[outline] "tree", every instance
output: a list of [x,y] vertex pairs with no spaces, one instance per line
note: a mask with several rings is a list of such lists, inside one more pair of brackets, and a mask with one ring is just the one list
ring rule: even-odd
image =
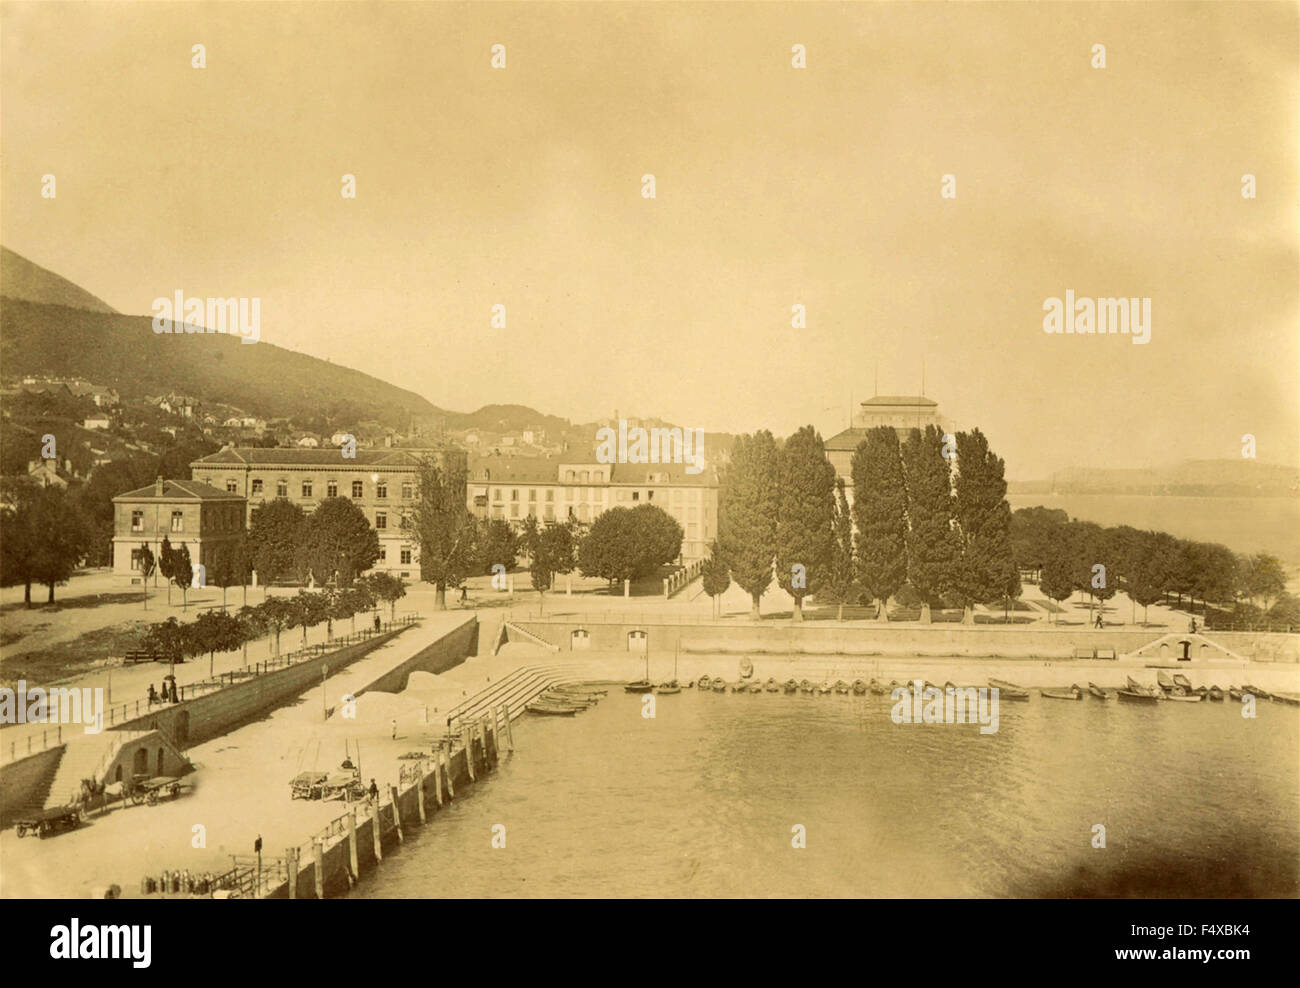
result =
[[1052,509],[1040,506],[1020,508],[1012,513],[1010,528],[1012,552],[1018,569],[1040,570],[1062,528],[1070,520],[1067,512],[1061,509]]
[[35,581],[46,585],[48,589],[47,603],[54,603],[55,585],[67,582],[78,567],[90,544],[91,532],[84,516],[63,488],[49,486],[38,490],[26,507],[32,514],[31,521],[19,528],[36,538],[30,557],[31,575]]
[[1207,609],[1209,604],[1230,604],[1234,601],[1238,580],[1236,572],[1237,557],[1224,545],[1208,543],[1190,543],[1190,553],[1194,574],[1191,591],[1194,597],[1199,596]]
[[181,547],[173,553],[173,577],[183,594],[183,611],[187,604],[187,593],[193,579],[194,573],[188,545],[182,543]]
[[291,607],[288,626],[302,628],[302,639],[305,647],[307,636],[307,629],[327,620],[329,607],[326,593],[300,591],[289,600]]
[[170,596],[171,582],[175,572],[176,558],[175,551],[171,545],[168,537],[164,535],[160,548],[157,570],[163,576],[168,592],[168,604],[170,607]]
[[248,553],[251,564],[263,585],[290,579],[299,575],[299,547],[303,540],[306,524],[306,517],[301,507],[285,499],[275,499],[254,512],[247,536]]
[[834,525],[836,476],[834,468],[826,458],[822,438],[809,424],[791,435],[778,453],[776,462],[778,499],[775,545],[777,582],[794,600],[793,620],[803,620],[803,598],[816,594],[830,582],[835,543]]
[[733,580],[751,596],[752,616],[760,619],[760,599],[771,584],[776,545],[779,498],[776,443],[770,431],[762,430],[752,435],[737,436],[729,460],[721,479],[717,545]]
[[151,625],[145,635],[143,644],[146,649],[163,658],[173,665],[177,662],[183,662],[193,646],[193,637],[188,630],[189,625],[183,625],[173,616],[165,621]]
[[957,536],[953,520],[955,505],[952,489],[951,461],[944,454],[945,445],[944,432],[935,426],[927,426],[924,432],[912,429],[902,449],[907,496],[908,526],[906,540],[908,581],[922,598],[921,621],[929,624],[931,604],[938,604],[956,569],[958,554]]
[[602,513],[591,526],[578,548],[578,566],[585,575],[621,582],[652,574],[679,555],[683,535],[680,525],[658,506],[647,504],[634,509],[615,507]]
[[480,573],[487,574],[493,573],[493,565],[501,565],[507,572],[515,567],[518,548],[518,541],[516,533],[509,523],[502,519],[480,519],[477,525],[476,538],[476,565]]
[[1123,556],[1120,540],[1115,529],[1098,529],[1093,532],[1087,550],[1088,585],[1091,595],[1098,600],[1099,616],[1104,613],[1104,603],[1115,595],[1123,567]]
[[[1076,567],[1074,555],[1065,544],[1059,543],[1047,550],[1047,556],[1043,559],[1040,580],[1040,588],[1045,596],[1059,604],[1070,597],[1076,587],[1075,573]],[[1052,618],[1054,624],[1056,619],[1054,612]]]
[[363,581],[357,581],[352,587],[344,588],[338,595],[338,607],[340,615],[351,619],[351,631],[356,632],[355,620],[357,614],[370,609],[374,606],[375,599]]
[[326,497],[306,520],[298,557],[299,571],[313,574],[318,584],[336,582],[340,586],[349,586],[358,575],[373,566],[380,556],[380,547],[377,532],[371,526],[364,512],[350,498]]
[[35,556],[40,542],[35,527],[36,518],[33,503],[39,491],[38,487],[25,479],[3,478],[4,507],[0,509],[0,586],[25,586],[24,599],[26,607],[32,607],[31,588],[35,578]]
[[139,568],[142,576],[142,583],[144,595],[144,607],[147,611],[148,597],[148,581],[156,566],[156,560],[148,545],[142,545],[140,552],[140,564]]
[[207,583],[221,588],[223,592],[223,608],[227,602],[227,588],[241,584],[243,580],[239,568],[239,549],[236,544],[222,543],[214,546],[206,576]]
[[1267,612],[1285,590],[1286,582],[1285,572],[1280,561],[1277,557],[1264,553],[1260,553],[1241,558],[1238,567],[1238,575],[1241,591],[1253,606],[1258,598],[1263,611]]
[[1169,578],[1170,561],[1175,548],[1175,540],[1165,533],[1149,531],[1140,533],[1137,538],[1129,545],[1124,574],[1126,591],[1134,602],[1144,608],[1143,624],[1147,623],[1149,605],[1158,602],[1163,598]]
[[986,439],[978,429],[956,435],[958,472],[955,487],[955,519],[957,526],[959,554],[955,576],[948,591],[964,606],[963,623],[973,623],[973,604],[994,602],[1003,596],[1010,585],[1015,563],[1012,555],[1009,533],[1011,511],[1006,499],[1005,465],[1003,460],[991,452]]
[[196,644],[203,651],[208,651],[210,663],[209,676],[214,674],[214,656],[216,651],[231,651],[243,644],[244,627],[239,619],[225,611],[214,609],[200,613],[192,626]]
[[439,610],[446,610],[446,592],[448,588],[458,588],[475,567],[475,520],[466,507],[466,479],[464,470],[459,467],[445,470],[432,459],[422,459],[419,467],[418,498],[409,516],[403,519],[403,527],[413,532],[418,540],[421,579],[435,586],[435,607]]
[[364,579],[362,588],[372,595],[373,599],[388,602],[390,606],[390,619],[395,620],[395,602],[406,595],[405,585],[402,580],[390,573],[381,571],[367,575]]
[[274,636],[275,654],[280,655],[280,633],[286,627],[291,626],[291,621],[294,615],[294,607],[289,598],[281,597],[268,597],[256,608],[260,621]]
[[247,663],[247,646],[250,641],[255,640],[268,633],[270,628],[263,612],[258,607],[245,604],[237,613],[237,618],[241,624],[241,643],[243,647],[243,659],[246,666]]
[[901,454],[896,431],[887,425],[870,429],[851,457],[851,475],[854,487],[853,520],[857,535],[856,547],[857,583],[877,604],[879,618],[888,620],[887,604],[906,579],[907,497]]
[[703,591],[711,598],[713,609],[713,618],[719,617],[720,597],[729,589],[731,581],[726,567],[719,558],[716,540],[710,548],[710,554],[701,567],[701,578]]
[[530,566],[530,576],[533,587],[542,595],[551,588],[555,573],[571,572],[575,564],[576,546],[571,525],[567,523],[553,523],[540,528],[531,514],[525,525],[525,539],[531,559]]

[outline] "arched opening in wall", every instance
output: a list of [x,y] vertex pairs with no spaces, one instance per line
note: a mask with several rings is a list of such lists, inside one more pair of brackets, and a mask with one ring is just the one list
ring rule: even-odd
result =
[[148,754],[147,749],[140,747],[134,752],[133,761],[133,775],[148,775]]
[[628,632],[628,650],[635,652],[645,652],[647,647],[647,632],[643,630],[633,630]]
[[584,629],[576,629],[571,632],[571,650],[590,649],[590,635],[588,631]]
[[1160,656],[1163,660],[1169,656],[1169,647],[1168,643],[1161,643],[1160,648]]
[[160,746],[157,750],[156,759],[156,768],[155,775],[160,776],[164,775],[164,749]]

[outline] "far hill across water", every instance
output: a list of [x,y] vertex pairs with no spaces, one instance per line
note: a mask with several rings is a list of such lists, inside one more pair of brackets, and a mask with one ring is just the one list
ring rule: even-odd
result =
[[1008,483],[1010,494],[1096,494],[1205,497],[1300,497],[1300,471],[1293,467],[1244,459],[1189,461],[1169,467],[1129,469],[1098,469],[1072,468],[1054,473],[1048,480]]

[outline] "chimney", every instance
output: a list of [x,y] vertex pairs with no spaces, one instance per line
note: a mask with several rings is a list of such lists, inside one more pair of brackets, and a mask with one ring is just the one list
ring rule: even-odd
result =
[[163,495],[164,487],[164,480],[162,476],[157,476],[155,484],[155,496],[160,497]]

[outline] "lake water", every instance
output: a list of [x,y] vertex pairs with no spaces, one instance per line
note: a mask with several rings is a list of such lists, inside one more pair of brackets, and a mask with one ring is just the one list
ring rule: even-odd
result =
[[[351,894],[360,897],[629,897],[1044,896],[1088,894],[1296,896],[1300,890],[1300,711],[1264,701],[1251,721],[1234,702],[1140,706],[1110,700],[1002,702],[998,733],[982,736],[975,725],[894,725],[889,697],[713,694],[694,691],[659,698],[656,719],[641,718],[640,698],[615,687],[599,705],[573,718],[522,717],[514,726],[516,753],[415,833]],[[806,827],[806,849],[791,848],[793,826]],[[495,824],[505,826],[506,848],[490,846]],[[1095,824],[1106,827],[1106,848],[1092,847]]]
[[1080,495],[1014,494],[1006,497],[1013,510],[1036,505],[1065,510],[1071,517],[1107,526],[1130,525],[1136,528],[1165,531],[1177,537],[1223,544],[1240,553],[1268,552],[1289,563],[1300,564],[1300,498],[1223,498],[1123,495]]

